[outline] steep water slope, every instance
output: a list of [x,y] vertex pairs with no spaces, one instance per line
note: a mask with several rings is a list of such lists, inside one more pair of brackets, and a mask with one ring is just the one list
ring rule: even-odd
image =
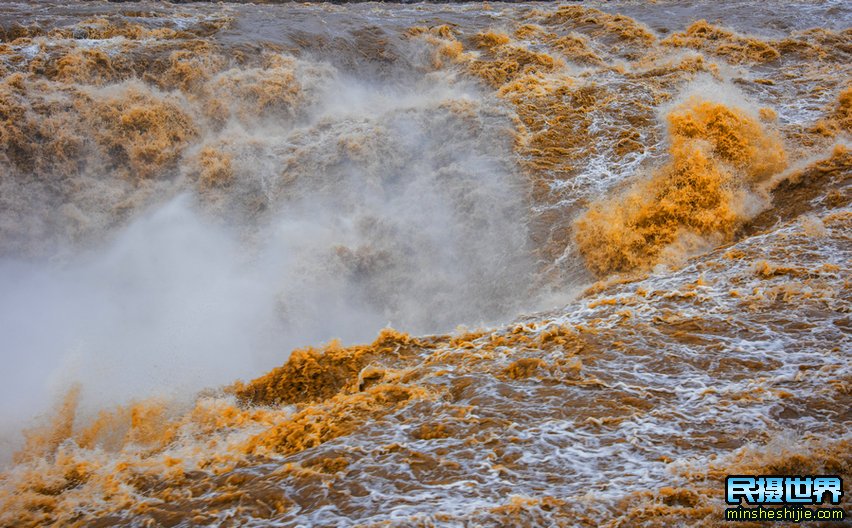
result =
[[[17,452],[0,479],[3,525],[558,526],[723,525],[722,480],[727,473],[838,474],[850,480],[850,218],[850,9],[842,3],[692,5],[678,2],[589,4],[313,5],[8,4],[2,7],[0,119],[0,241],[3,299],[5,434]],[[63,402],[18,440],[13,435],[59,393]]]

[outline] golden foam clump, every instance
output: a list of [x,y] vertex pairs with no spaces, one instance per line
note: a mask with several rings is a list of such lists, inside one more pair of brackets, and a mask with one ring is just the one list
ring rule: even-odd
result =
[[24,90],[23,83],[24,76],[20,74],[13,74],[3,80],[0,86],[0,131],[0,152],[3,156],[4,162],[19,166],[26,166],[31,164],[29,149],[30,141],[26,130],[27,122],[27,108],[21,101]]
[[852,85],[849,85],[839,93],[837,101],[833,109],[826,118],[822,119],[815,124],[812,130],[824,136],[833,137],[839,134],[852,134]]
[[[94,108],[87,118],[93,122],[96,140],[106,151],[122,153],[118,160],[129,169],[131,177],[150,178],[174,166],[191,140],[198,136],[198,130],[190,117],[173,101],[167,98],[161,98],[131,87],[119,96],[93,99],[88,102]],[[81,106],[81,113],[88,114]]]
[[338,341],[334,341],[322,350],[307,348],[293,351],[286,364],[247,384],[237,384],[234,388],[234,392],[241,401],[262,405],[319,401],[329,398],[344,389],[357,390],[364,387],[358,375],[373,358],[384,356],[402,356],[411,352],[412,348],[420,346],[419,342],[406,334],[397,332],[391,329],[384,329],[371,345],[341,347]]
[[113,66],[113,61],[106,52],[95,49],[82,49],[76,48],[60,58],[52,64],[52,68],[44,72],[47,77],[67,83],[84,83],[98,85],[117,80],[120,76]]
[[841,92],[838,98],[838,103],[834,115],[834,117],[838,124],[838,127],[843,131],[847,133],[852,133],[852,85],[850,85]]
[[510,44],[507,35],[498,35],[506,40],[496,40],[492,38],[489,42],[489,56],[471,61],[468,67],[471,72],[485,81],[493,87],[498,88],[521,77],[534,74],[552,72],[562,65],[561,61],[543,52],[533,51],[522,46]]
[[233,182],[234,176],[232,165],[232,159],[230,155],[215,148],[211,147],[206,147],[199,152],[198,161],[199,169],[198,177],[198,181],[201,188],[206,189],[222,187],[227,187]]
[[579,27],[583,27],[593,38],[605,40],[609,37],[613,37],[618,40],[642,46],[646,46],[654,42],[656,38],[645,26],[633,19],[623,15],[606,13],[597,9],[573,5],[560,6],[555,12],[543,14],[543,20],[548,24],[569,24]]
[[742,112],[719,104],[695,99],[687,103],[687,107],[669,114],[668,119],[670,139],[672,144],[671,151],[677,151],[688,144],[700,141],[708,143],[713,157],[741,171],[750,181],[762,180],[769,176],[782,170],[787,164],[785,152],[776,134],[771,133],[764,129],[760,123]]
[[159,28],[149,29],[137,24],[119,20],[112,20],[105,18],[92,18],[77,24],[73,27],[61,30],[57,36],[62,36],[67,38],[80,37],[96,40],[101,40],[120,37],[132,40],[138,40],[144,38],[168,39],[176,36],[177,32],[169,28]]
[[598,66],[603,66],[604,62],[598,54],[592,50],[587,39],[581,35],[572,32],[571,34],[551,39],[549,42],[555,49],[571,60],[583,64],[588,64]]
[[765,122],[772,122],[776,121],[778,117],[777,113],[771,108],[767,107],[763,107],[759,109],[759,115],[761,120]]
[[535,24],[522,24],[515,30],[514,35],[517,39],[532,39],[545,34],[555,37],[555,34],[551,33],[547,33],[543,27]]
[[504,374],[508,377],[516,380],[526,378],[531,376],[540,368],[546,365],[544,361],[539,358],[522,358],[513,362],[504,370]]
[[352,432],[357,428],[367,423],[371,423],[409,403],[412,398],[428,398],[429,392],[422,387],[393,384],[379,384],[360,392],[349,394],[338,394],[325,401],[307,406],[295,414],[289,419],[251,438],[245,445],[246,452],[261,454],[270,452],[288,454],[299,452]]
[[762,128],[758,122],[741,111],[718,104],[693,99],[671,112],[668,118],[671,160],[648,179],[635,184],[622,194],[593,203],[575,222],[575,241],[590,270],[599,275],[648,268],[661,261],[666,251],[672,251],[673,244],[678,243],[681,252],[700,248],[702,240],[716,243],[731,239],[736,229],[746,218],[741,202],[753,183],[761,181],[786,166],[786,156],[778,138]]
[[412,37],[420,38],[432,46],[431,64],[435,68],[441,68],[447,63],[453,63],[458,62],[465,58],[463,44],[457,40],[454,31],[447,24],[433,27],[414,27],[407,30],[406,35],[411,38]]
[[595,273],[602,276],[612,272],[623,272],[655,264],[660,253],[687,230],[707,235],[722,232],[731,236],[737,217],[728,206],[734,197],[727,188],[728,176],[717,168],[706,153],[699,148],[677,154],[676,158],[658,178],[633,187],[626,196],[593,204],[575,223],[575,236],[579,251],[584,256],[587,266]]
[[177,88],[191,95],[202,90],[203,83],[207,82],[211,76],[223,68],[226,63],[225,58],[215,50],[214,46],[204,40],[185,44],[185,45],[169,54],[167,65],[163,72],[156,75],[150,74],[150,80],[165,88]]
[[507,34],[490,31],[478,33],[474,40],[478,47],[486,49],[492,49],[509,43],[511,39]]
[[763,63],[775,60],[780,57],[780,52],[770,44],[757,39],[740,36],[731,31],[713,25],[704,20],[700,20],[695,22],[683,32],[673,34],[660,42],[664,45],[695,49],[725,58],[729,62],[737,64],[746,63]]
[[518,39],[538,43],[545,43],[565,57],[574,62],[586,65],[605,66],[603,59],[593,50],[588,38],[582,34],[574,31],[562,35],[548,31],[544,27],[534,24],[524,24],[515,29],[514,36]]

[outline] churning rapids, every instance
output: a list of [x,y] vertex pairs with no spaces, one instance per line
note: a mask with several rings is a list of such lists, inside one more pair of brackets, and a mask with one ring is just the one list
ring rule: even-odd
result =
[[624,2],[595,3],[427,4],[211,4],[11,2],[0,8],[0,526],[725,526],[722,482],[727,474],[838,474],[846,480],[846,511],[852,502],[852,278],[852,150],[852,4],[840,1]]

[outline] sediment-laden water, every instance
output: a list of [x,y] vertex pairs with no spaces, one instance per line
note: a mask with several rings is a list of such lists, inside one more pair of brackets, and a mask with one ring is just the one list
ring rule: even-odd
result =
[[661,0],[589,3],[317,4],[6,3],[0,6],[0,378],[0,526],[724,526],[723,480],[727,474],[836,474],[852,482],[852,381],[850,299],[852,132],[852,8],[843,2],[726,2],[721,5]]

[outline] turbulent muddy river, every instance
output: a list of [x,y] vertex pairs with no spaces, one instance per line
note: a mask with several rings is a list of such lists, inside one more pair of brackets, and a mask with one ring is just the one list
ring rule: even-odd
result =
[[852,6],[843,1],[623,2],[273,4],[12,2],[0,4],[0,504],[0,526],[385,526],[724,526],[725,475],[840,475],[847,485],[841,506],[850,512],[852,472],[852,206]]

